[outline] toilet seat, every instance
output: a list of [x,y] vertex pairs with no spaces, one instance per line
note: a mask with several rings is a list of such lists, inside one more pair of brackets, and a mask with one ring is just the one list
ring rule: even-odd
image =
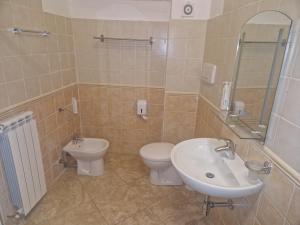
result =
[[171,159],[171,152],[174,146],[173,144],[167,143],[152,143],[144,146],[140,149],[140,153],[141,157],[147,160],[161,162],[169,162]]

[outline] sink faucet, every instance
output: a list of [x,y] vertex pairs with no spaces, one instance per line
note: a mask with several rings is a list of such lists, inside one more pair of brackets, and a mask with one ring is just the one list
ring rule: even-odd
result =
[[78,143],[83,141],[82,137],[81,139],[80,136],[78,134],[74,134],[72,139],[72,143],[74,144],[78,144]]
[[236,146],[233,142],[232,140],[228,139],[220,139],[223,140],[226,142],[226,145],[221,146],[216,148],[215,149],[216,152],[224,152],[228,153],[226,155],[226,157],[229,159],[233,160],[235,157],[235,150]]

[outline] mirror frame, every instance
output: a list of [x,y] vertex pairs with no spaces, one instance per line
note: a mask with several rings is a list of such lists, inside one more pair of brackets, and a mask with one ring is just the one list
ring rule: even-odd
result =
[[[232,124],[229,120],[232,116],[232,110],[235,93],[238,77],[238,70],[239,64],[238,59],[240,58],[241,48],[241,39],[243,35],[242,31],[249,21],[256,16],[265,12],[274,12],[279,13],[285,16],[291,21],[289,29],[289,35],[288,35],[286,48],[284,54],[283,61],[281,66],[279,78],[276,87],[275,96],[272,103],[271,109],[272,109],[270,113],[272,113],[274,109],[274,105],[277,97],[278,91],[279,80],[281,76],[283,67],[287,60],[288,56],[288,52],[290,36],[292,27],[294,23],[293,19],[289,16],[281,11],[275,10],[265,10],[259,12],[251,17],[247,19],[247,21],[241,26],[240,31],[238,37],[235,54],[235,60],[232,79],[231,82],[231,86],[229,106],[229,110],[227,114],[224,122],[229,126],[231,130],[235,133],[242,139],[255,139],[260,141],[263,143],[265,142],[269,128],[271,118],[269,118],[264,135],[262,135],[252,132],[255,132],[251,127],[241,120],[237,119],[235,120],[239,122],[239,124]],[[241,133],[249,133],[249,137],[242,137],[239,131],[241,129],[244,131]],[[235,126],[239,127],[236,129],[233,127]],[[222,114],[221,116],[223,119],[224,117]]]

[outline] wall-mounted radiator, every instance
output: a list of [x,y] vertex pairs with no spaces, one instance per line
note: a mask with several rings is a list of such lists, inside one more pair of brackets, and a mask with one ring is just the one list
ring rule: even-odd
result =
[[39,140],[36,122],[32,112],[28,111],[20,114],[12,118],[0,122],[0,151],[11,197],[12,202],[20,214],[27,215],[30,211],[45,194],[46,192],[46,185]]

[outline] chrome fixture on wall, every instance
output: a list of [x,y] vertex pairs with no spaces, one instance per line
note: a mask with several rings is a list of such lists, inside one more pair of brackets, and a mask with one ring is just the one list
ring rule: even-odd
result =
[[102,34],[99,36],[95,36],[94,39],[97,39],[101,41],[102,42],[106,41],[104,40],[109,40],[130,41],[146,42],[149,42],[150,45],[152,45],[154,41],[153,38],[153,37],[148,38],[150,39],[141,39],[125,38],[120,38],[110,37],[106,37]]
[[25,29],[14,27],[13,28],[9,28],[8,31],[13,33],[16,34],[29,33],[33,34],[37,34],[43,37],[46,37],[51,33],[47,31],[41,31],[35,30]]

